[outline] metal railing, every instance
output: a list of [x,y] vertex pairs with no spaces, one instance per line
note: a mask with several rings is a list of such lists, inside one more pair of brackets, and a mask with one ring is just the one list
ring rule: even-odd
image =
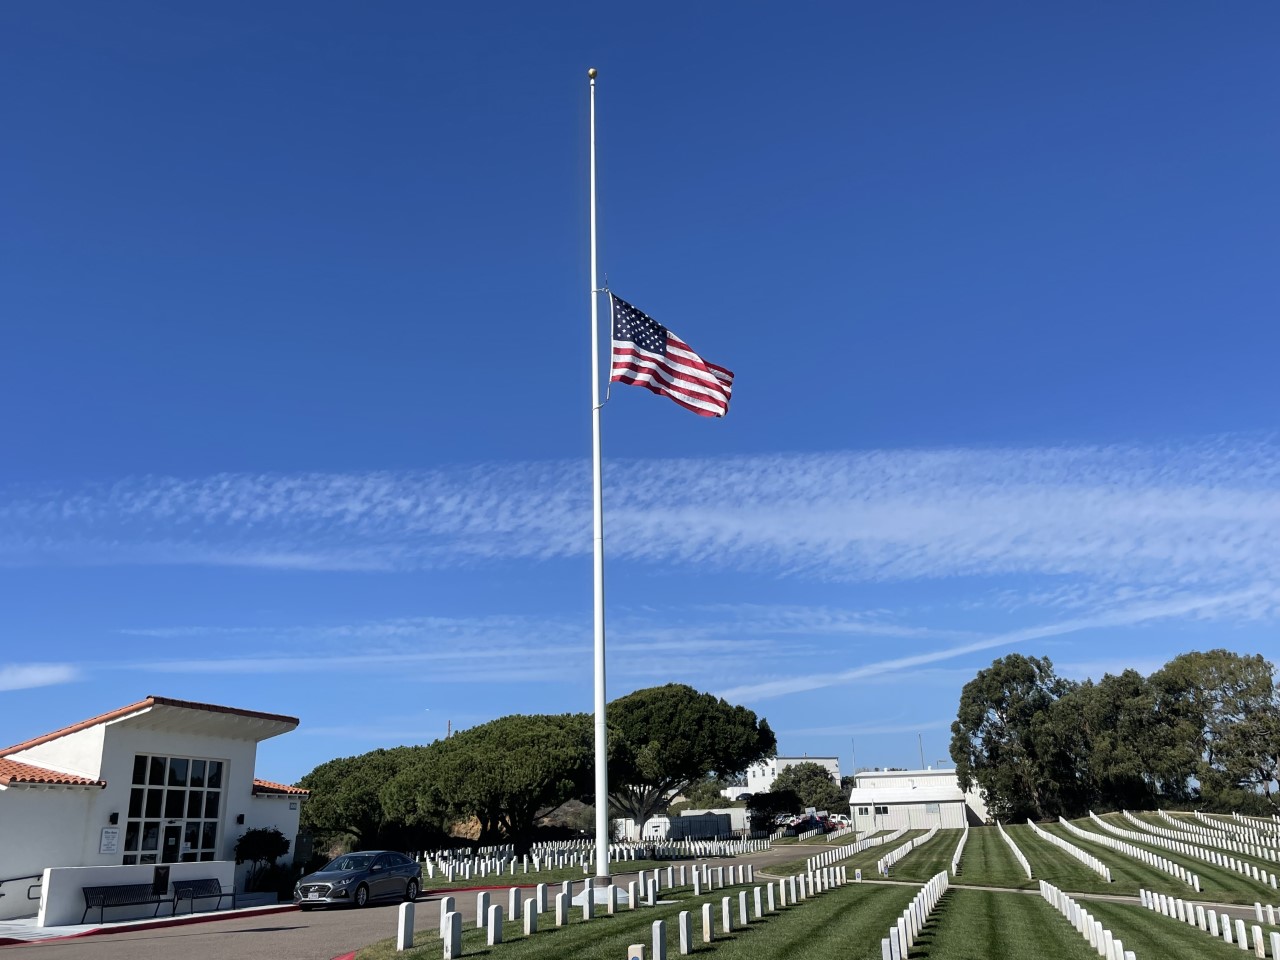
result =
[[[41,881],[34,884],[30,884],[27,889],[27,900],[40,900],[40,893],[33,893],[41,888],[43,874],[36,874],[0,879],[0,887],[7,883],[10,883],[22,880],[33,880]],[[0,890],[0,898],[6,895],[4,891]]]

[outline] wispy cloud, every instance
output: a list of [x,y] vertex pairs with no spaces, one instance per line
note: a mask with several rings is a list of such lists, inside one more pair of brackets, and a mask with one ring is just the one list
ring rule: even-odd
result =
[[937,720],[923,721],[916,723],[908,722],[885,724],[855,724],[798,728],[781,730],[776,732],[790,736],[865,736],[923,732],[950,728],[951,720]]
[[1173,600],[1137,603],[1100,614],[1010,631],[976,641],[916,654],[868,663],[848,670],[795,676],[736,686],[722,692],[727,699],[754,702],[786,695],[845,685],[867,678],[900,672],[978,652],[1096,629],[1130,626],[1175,617],[1202,617],[1226,610],[1253,610],[1265,607],[1273,612],[1280,603],[1280,587],[1268,585],[1222,594],[1191,596]]
[[76,665],[65,663],[0,664],[0,691],[11,691],[71,683],[81,679],[81,672]]
[[[610,546],[614,560],[752,570],[830,580],[907,580],[958,576],[1043,575],[1115,583],[1131,589],[1280,580],[1280,446],[1270,440],[1227,437],[1184,445],[904,451],[612,463],[608,476],[610,526],[628,531]],[[494,465],[415,473],[264,475],[227,474],[195,479],[143,477],[69,490],[11,488],[0,495],[0,564],[68,563],[209,564],[309,570],[402,570],[472,562],[530,561],[582,555],[591,550],[585,465],[559,462]]]

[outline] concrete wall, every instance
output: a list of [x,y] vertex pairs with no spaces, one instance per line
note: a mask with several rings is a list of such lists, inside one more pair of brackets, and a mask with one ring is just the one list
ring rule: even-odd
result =
[[[37,922],[40,927],[79,924],[85,907],[82,888],[87,886],[137,883],[151,883],[155,865],[51,868],[44,872],[44,884]],[[205,878],[217,878],[225,890],[231,889],[235,866],[233,862],[215,861],[214,862],[170,864],[170,895],[174,880]],[[118,907],[105,909],[105,921],[115,921],[151,917],[155,912],[155,905],[141,907]],[[85,923],[98,923],[99,910],[93,909]],[[161,906],[161,915],[168,915],[169,907]],[[223,900],[223,908],[230,908],[230,900]]]
[[[89,814],[93,802],[101,791],[97,788],[19,786],[0,790],[0,878],[16,877],[42,873],[48,866],[78,866],[92,830],[95,845],[99,836],[96,821],[91,821]],[[23,880],[3,885],[5,896],[0,899],[0,919],[36,915],[39,903],[26,899],[27,886],[37,881]]]
[[[960,801],[936,803],[936,812],[929,810],[930,804],[915,803],[879,804],[888,809],[888,813],[875,815],[875,804],[854,804],[852,808],[853,825],[860,832],[873,832],[903,828],[912,829],[927,829],[937,825],[945,829],[964,827],[966,820],[966,805]],[[859,812],[866,809],[866,815]]]
[[[275,828],[290,840],[290,851],[277,864],[287,867],[291,865],[295,854],[302,798],[278,796],[255,796],[247,806],[246,820],[243,826],[231,823],[229,840],[233,848],[237,839],[250,829]],[[243,890],[245,881],[252,864],[242,864],[236,871],[237,891]]]

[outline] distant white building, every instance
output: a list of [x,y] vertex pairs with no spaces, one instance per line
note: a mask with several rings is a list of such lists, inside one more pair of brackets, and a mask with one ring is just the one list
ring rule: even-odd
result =
[[753,794],[771,791],[775,780],[779,773],[787,767],[801,763],[813,763],[825,768],[838,784],[841,778],[838,757],[812,757],[806,756],[790,757],[777,756],[749,766],[747,770],[747,786],[746,791]]
[[975,789],[967,793],[961,790],[954,770],[928,770],[866,771],[855,774],[855,785],[850,794],[851,815],[854,827],[860,832],[899,829],[926,829],[936,825],[944,828],[962,828],[965,824],[976,825],[984,823],[987,818],[986,804]]

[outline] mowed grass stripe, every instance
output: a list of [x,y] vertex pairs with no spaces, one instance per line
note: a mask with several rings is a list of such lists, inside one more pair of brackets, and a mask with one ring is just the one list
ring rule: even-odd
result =
[[1096,960],[1097,954],[1066,920],[1039,896],[1004,892],[958,889],[952,888],[944,897],[926,930],[911,952],[911,958],[923,957],[932,960],[1023,960],[1028,957],[1057,960]]
[[1119,939],[1123,941],[1125,950],[1132,951],[1142,960],[1159,960],[1163,958],[1195,958],[1199,960],[1224,960],[1253,955],[1253,951],[1244,954],[1236,944],[1229,945],[1205,932],[1152,912],[1140,906],[1110,902],[1080,900],[1080,905],[1097,919]]
[[[1064,851],[1037,836],[1025,824],[1005,828],[1027,858],[1036,879],[1043,879],[1066,892],[1129,893],[1136,895],[1140,885],[1149,885],[1156,876],[1154,871],[1143,871],[1140,876],[1130,876],[1111,862],[1113,858],[1119,858],[1118,854],[1100,858],[1111,870],[1115,882],[1109,883],[1100,875]],[[1040,825],[1049,832],[1058,832],[1049,829],[1049,825]]]
[[963,831],[959,829],[940,830],[934,838],[914,850],[890,869],[890,879],[927,881],[940,872],[950,872],[950,864]]
[[[677,955],[679,911],[690,910],[693,921],[695,954],[719,960],[803,960],[880,960],[880,941],[917,892],[914,888],[892,885],[850,884],[733,930],[727,937],[721,933],[721,893],[654,908],[626,909],[614,916],[599,914],[591,921],[580,920],[580,908],[573,910],[569,925],[555,928],[552,912],[539,916],[540,932],[526,939],[520,921],[503,923],[504,944],[488,947],[486,931],[469,927],[463,930],[463,956],[486,956],[509,960],[620,960],[631,943],[651,944],[653,920],[665,920],[669,955]],[[368,946],[357,953],[357,960],[434,960],[440,956],[441,939],[419,931],[417,944],[411,951],[396,952],[393,938]],[[709,902],[713,905],[716,940],[709,946],[701,942],[701,904]],[[737,923],[737,890],[732,891],[733,921]]]
[[[1166,887],[1180,891],[1186,891],[1202,899],[1219,899],[1224,902],[1249,904],[1265,898],[1265,891],[1270,891],[1270,887],[1231,871],[1197,859],[1151,845],[1138,843],[1124,838],[1112,838],[1123,841],[1179,864],[1200,878],[1200,893],[1196,895],[1192,888],[1171,875],[1153,868],[1144,868],[1160,878],[1158,888],[1149,881],[1141,884],[1148,889],[1157,889],[1167,893]],[[1129,864],[1140,864],[1138,860],[1094,842],[1071,838],[1078,845],[1094,853],[1111,865],[1114,860],[1123,860]],[[1100,829],[1093,829],[1090,823],[1076,820],[1075,825],[1095,836],[1104,835]],[[1110,853],[1110,860],[1105,854]],[[1115,866],[1112,870],[1115,877]]]
[[[926,831],[920,830],[913,830],[890,843],[877,845],[842,859],[831,866],[846,866],[851,876],[855,869],[862,869],[865,875],[869,875],[869,869],[873,869],[877,861],[893,850]],[[816,855],[816,852],[810,852],[802,859],[793,860],[778,864],[757,868],[757,874],[761,870],[773,876],[786,876],[805,872],[807,860]]]
[[1028,879],[1007,845],[994,826],[971,828],[960,865],[960,874],[951,882],[967,885],[1020,888],[1037,887],[1036,881]]

